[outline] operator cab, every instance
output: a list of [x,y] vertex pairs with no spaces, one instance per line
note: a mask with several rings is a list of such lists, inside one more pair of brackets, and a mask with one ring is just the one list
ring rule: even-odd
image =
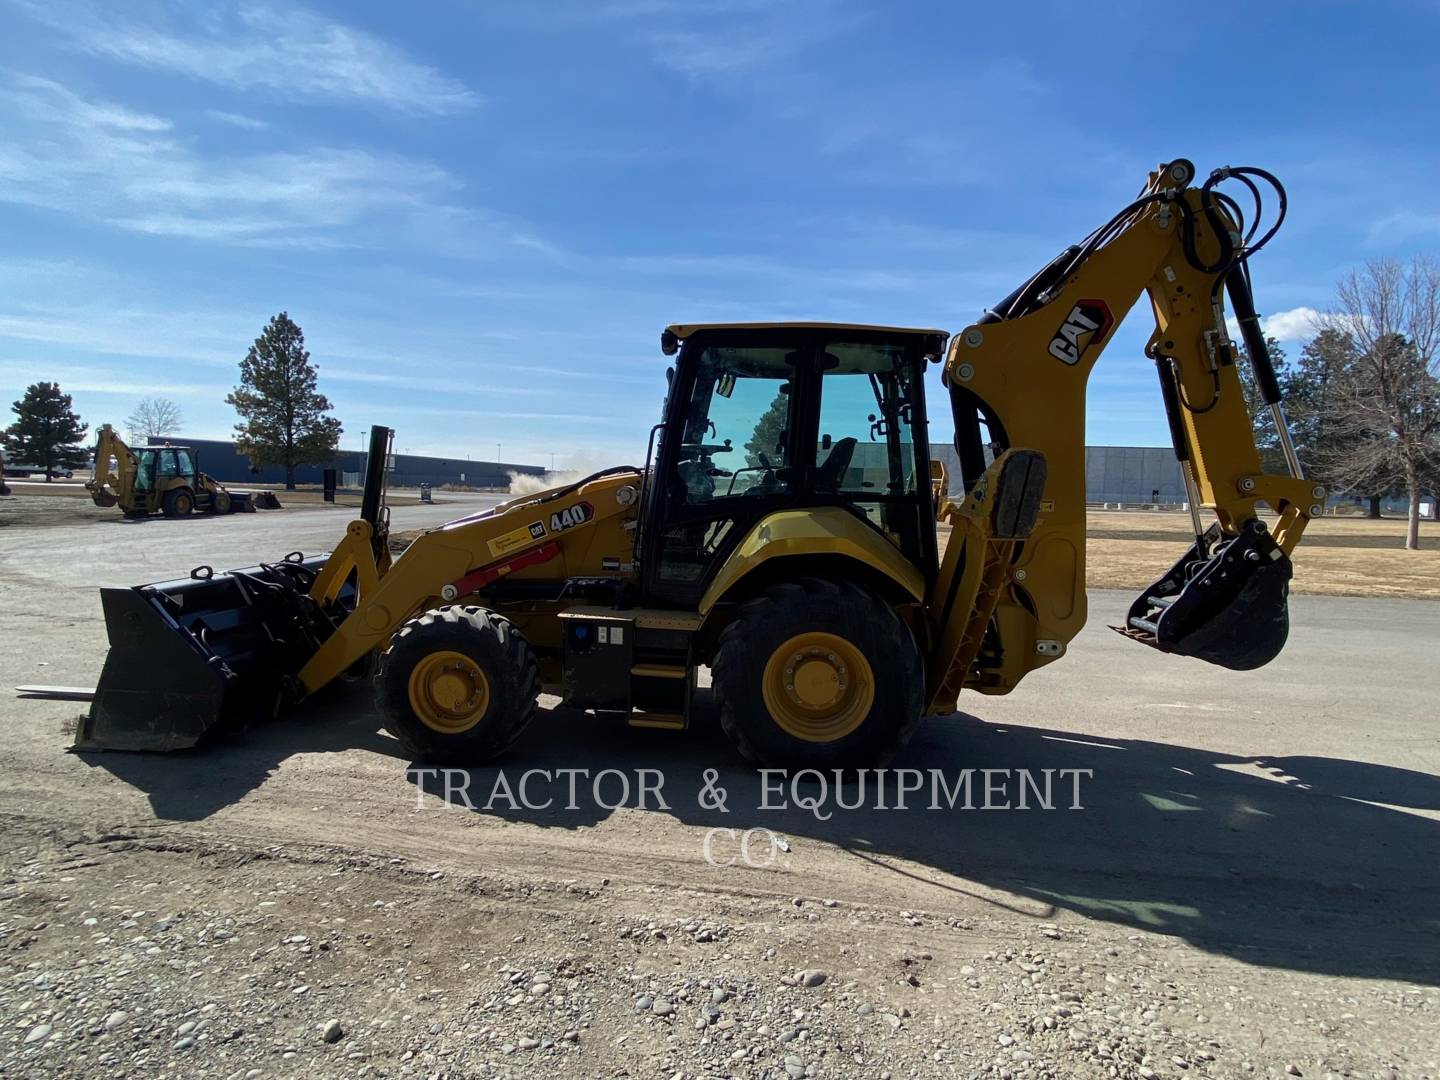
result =
[[662,340],[665,351],[678,355],[653,460],[655,483],[647,485],[643,561],[645,591],[651,602],[693,606],[729,553],[755,524],[772,512],[828,506],[843,507],[891,543],[929,576],[935,571],[935,542],[923,382],[925,363],[939,355],[947,335],[942,331],[836,324],[783,324],[671,326]]
[[183,478],[194,484],[198,473],[195,457],[190,448],[167,446],[143,446],[133,450],[137,460],[135,487],[136,492],[147,492],[155,489],[157,479],[164,480],[177,477]]

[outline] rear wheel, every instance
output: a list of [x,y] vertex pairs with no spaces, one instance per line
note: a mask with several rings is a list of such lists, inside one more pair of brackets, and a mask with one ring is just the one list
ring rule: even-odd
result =
[[164,516],[173,518],[188,516],[193,512],[195,504],[194,495],[188,488],[178,488],[165,493],[162,502],[162,509]]
[[774,586],[741,607],[734,621],[722,633],[711,671],[723,728],[747,760],[767,766],[793,768],[869,767],[885,761],[903,745],[918,724],[922,707],[923,673],[919,653],[910,631],[886,602],[853,583],[808,578]]
[[538,666],[525,639],[506,618],[476,606],[447,606],[427,612],[401,627],[382,656],[376,683],[377,702],[385,720],[385,727],[415,759],[445,764],[478,764],[496,756],[509,747],[534,718],[539,687]]

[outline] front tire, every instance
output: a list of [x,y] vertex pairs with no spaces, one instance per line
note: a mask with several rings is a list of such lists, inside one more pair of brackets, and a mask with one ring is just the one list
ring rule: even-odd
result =
[[216,491],[211,495],[210,512],[216,515],[225,515],[230,513],[233,509],[231,496],[226,491]]
[[743,756],[754,764],[782,768],[865,768],[881,764],[902,747],[918,725],[923,702],[923,666],[912,634],[891,606],[872,593],[852,583],[806,578],[773,586],[761,596],[742,605],[734,621],[722,632],[712,666],[712,680],[722,726]]
[[397,632],[381,658],[375,694],[386,728],[415,760],[450,765],[477,765],[499,755],[517,739],[535,716],[539,687],[538,666],[526,640],[506,618],[477,606],[445,606],[412,619]]
[[193,493],[187,488],[177,488],[165,493],[162,502],[162,510],[165,517],[175,518],[188,516],[193,512],[195,503]]

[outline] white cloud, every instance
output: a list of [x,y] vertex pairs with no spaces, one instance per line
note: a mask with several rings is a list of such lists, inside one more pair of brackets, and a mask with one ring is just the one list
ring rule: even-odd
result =
[[220,110],[211,109],[206,111],[206,115],[215,121],[245,130],[255,131],[267,129],[271,126],[268,122],[242,114]]
[[[1314,336],[1321,327],[1325,315],[1316,309],[1306,306],[1299,307],[1261,316],[1261,328],[1266,335],[1283,342],[1304,342]],[[1226,323],[1232,338],[1238,341],[1240,337],[1239,324],[1233,316],[1227,316]]]
[[0,200],[78,214],[136,232],[239,245],[284,248],[326,248],[385,245],[388,241],[460,254],[484,254],[502,245],[532,248],[536,239],[500,216],[454,205],[460,183],[446,171],[425,161],[361,149],[325,148],[206,158],[169,120],[82,96],[51,80],[23,76],[0,82],[0,107],[7,117],[7,138],[0,146]]
[[1282,341],[1298,341],[1307,340],[1315,334],[1319,328],[1322,317],[1321,313],[1312,307],[1301,306],[1289,310],[1278,312],[1268,316],[1262,317],[1261,324],[1266,333]]
[[1440,235],[1440,214],[1419,212],[1408,210],[1391,214],[1377,221],[1370,227],[1368,240],[1372,243],[1398,243]]
[[201,10],[181,5],[105,5],[83,2],[66,5],[17,0],[31,16],[69,38],[75,47],[94,55],[149,68],[173,72],[239,90],[264,92],[279,98],[317,99],[378,105],[412,114],[447,114],[474,108],[481,99],[463,84],[406,55],[404,51],[375,36],[297,6],[276,7],[262,2],[235,2]]

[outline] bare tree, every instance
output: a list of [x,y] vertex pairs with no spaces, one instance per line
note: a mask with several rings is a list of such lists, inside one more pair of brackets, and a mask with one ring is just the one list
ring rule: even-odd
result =
[[1410,499],[1406,549],[1418,549],[1420,501],[1440,459],[1440,263],[1419,256],[1406,265],[1394,260],[1377,260],[1348,275],[1337,285],[1338,307],[1329,319],[1332,328],[1349,335],[1356,348],[1355,360],[1336,394],[1334,405],[1337,454],[1328,471],[1339,480],[1372,481],[1377,476],[1392,475],[1402,482]]
[[138,442],[150,437],[160,437],[177,433],[182,423],[181,407],[169,399],[154,397],[141,400],[125,422],[131,438]]

